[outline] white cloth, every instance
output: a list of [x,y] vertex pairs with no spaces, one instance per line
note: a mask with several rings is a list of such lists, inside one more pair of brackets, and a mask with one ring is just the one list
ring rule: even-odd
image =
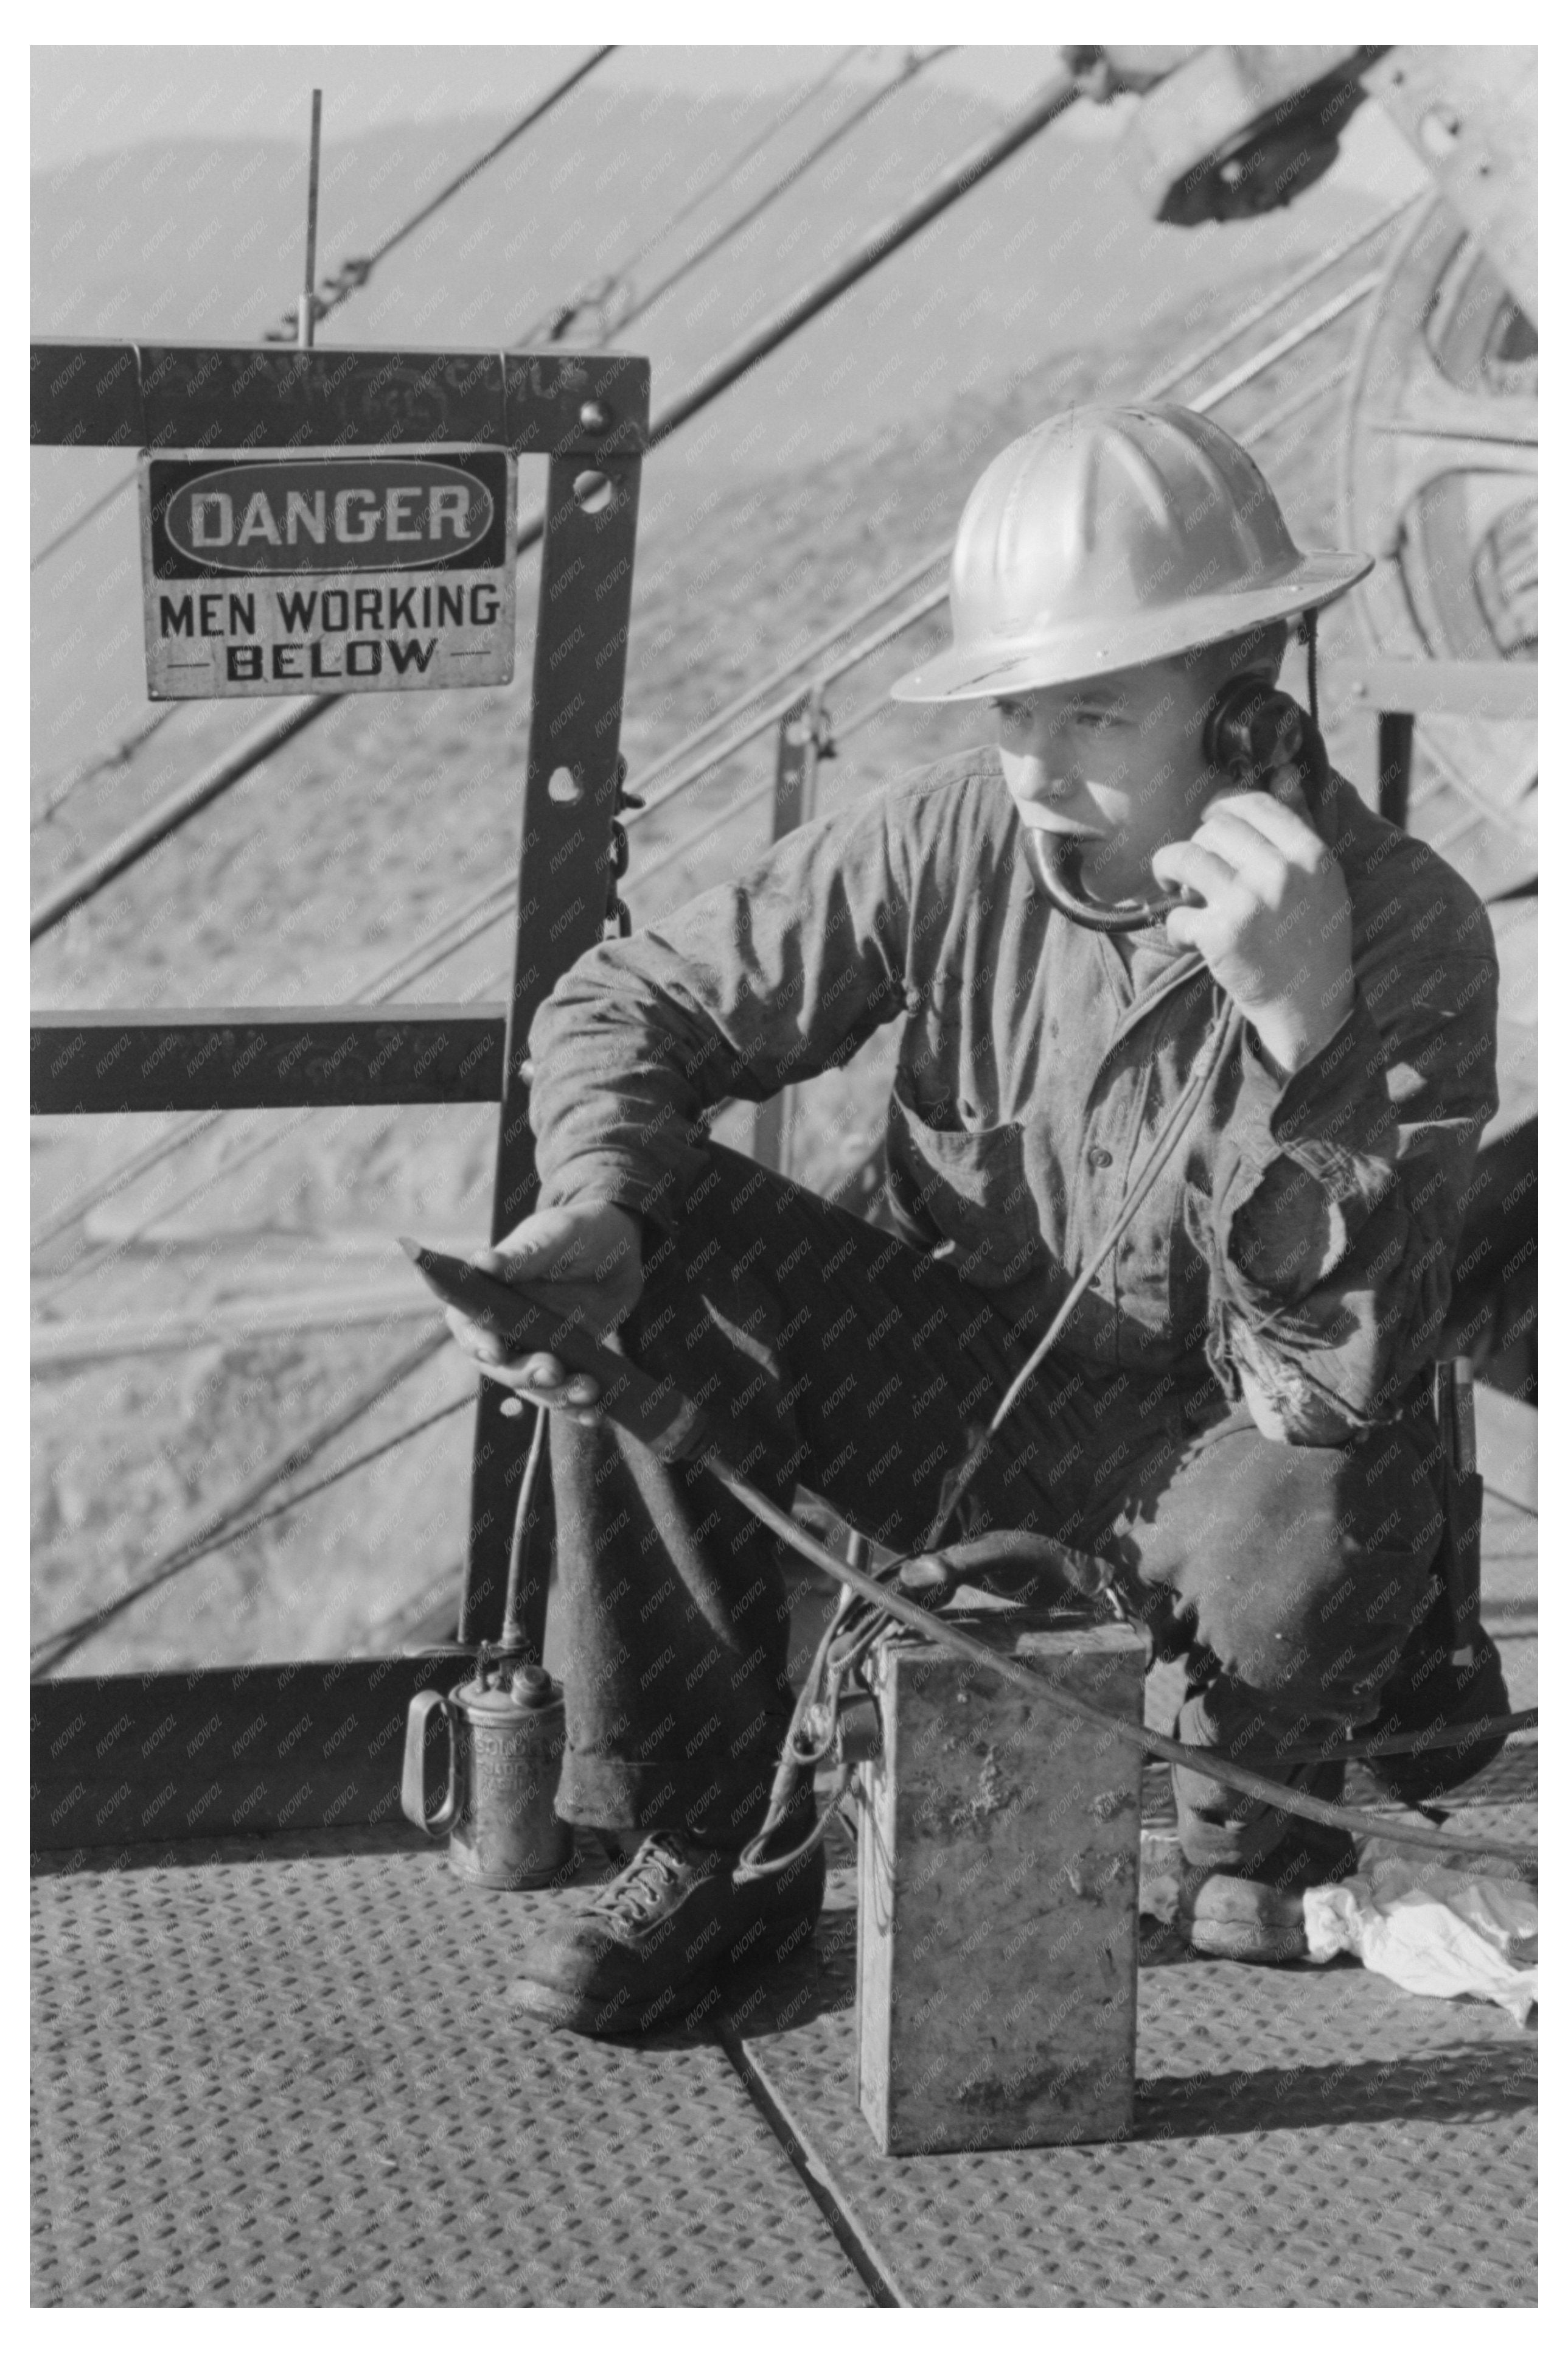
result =
[[1310,1959],[1322,1962],[1345,1950],[1411,1993],[1450,1998],[1468,1994],[1498,2002],[1523,2027],[1537,2005],[1539,1914],[1535,1894],[1523,1881],[1461,1873],[1435,1863],[1415,1867],[1401,1857],[1376,1858],[1377,1841],[1368,1841],[1358,1875],[1339,1883],[1307,1889],[1303,1898]]

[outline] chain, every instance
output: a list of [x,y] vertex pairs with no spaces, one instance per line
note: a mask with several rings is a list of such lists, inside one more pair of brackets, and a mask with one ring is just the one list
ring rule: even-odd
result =
[[618,818],[625,810],[641,810],[646,805],[641,797],[626,791],[627,763],[625,754],[617,754],[615,799],[608,861],[611,869],[603,924],[607,936],[628,937],[632,929],[631,913],[619,898],[618,884],[627,874],[629,860],[629,843],[626,829]]

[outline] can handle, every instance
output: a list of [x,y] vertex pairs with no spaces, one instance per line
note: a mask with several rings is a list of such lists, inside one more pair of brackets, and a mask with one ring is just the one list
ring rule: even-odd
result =
[[[433,1838],[450,1829],[458,1810],[458,1735],[456,1723],[444,1693],[427,1691],[417,1694],[410,1704],[406,1726],[402,1789],[402,1807],[405,1817]],[[434,1818],[426,1815],[426,1732],[430,1715],[439,1709],[447,1718],[450,1751],[447,1796]]]

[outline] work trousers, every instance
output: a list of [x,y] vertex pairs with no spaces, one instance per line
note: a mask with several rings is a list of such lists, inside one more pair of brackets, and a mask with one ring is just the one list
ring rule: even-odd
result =
[[[1075,1363],[1068,1349],[1047,1362],[1005,1421],[950,1535],[1003,1526],[1037,1528],[1104,1556],[1161,1656],[1188,1662],[1180,1736],[1272,1773],[1279,1751],[1371,1719],[1424,1598],[1441,1524],[1432,1454],[1414,1427],[1384,1428],[1342,1448],[1298,1447],[1266,1439],[1202,1367],[1184,1379]],[[1027,1356],[1030,1341],[946,1264],[722,1146],[711,1145],[671,1238],[648,1228],[644,1295],[618,1335],[632,1360],[703,1402],[732,1465],[786,1509],[799,1482],[866,1534],[899,1551],[921,1546],[950,1475]],[[565,1820],[614,1831],[678,1830],[721,1848],[736,1848],[759,1828],[792,1701],[786,1672],[789,1609],[774,1537],[697,1463],[665,1464],[608,1420],[587,1430],[554,1415],[550,1432],[569,1736],[557,1808]],[[1183,1845],[1191,1862],[1253,1865],[1283,1834],[1286,1820],[1183,1768],[1174,1777]]]

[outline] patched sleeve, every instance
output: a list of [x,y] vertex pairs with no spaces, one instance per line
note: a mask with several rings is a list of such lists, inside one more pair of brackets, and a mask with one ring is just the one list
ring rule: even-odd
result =
[[1447,1308],[1465,1193],[1482,1129],[1496,1110],[1497,964],[1484,951],[1390,962],[1382,972],[1359,973],[1353,1010],[1331,1042],[1300,1071],[1281,1080],[1245,1030],[1239,1091],[1215,1160],[1214,1205],[1216,1255],[1209,1356],[1234,1395],[1245,1392],[1272,1433],[1300,1443],[1331,1443],[1397,1414],[1416,1377],[1433,1360]]

